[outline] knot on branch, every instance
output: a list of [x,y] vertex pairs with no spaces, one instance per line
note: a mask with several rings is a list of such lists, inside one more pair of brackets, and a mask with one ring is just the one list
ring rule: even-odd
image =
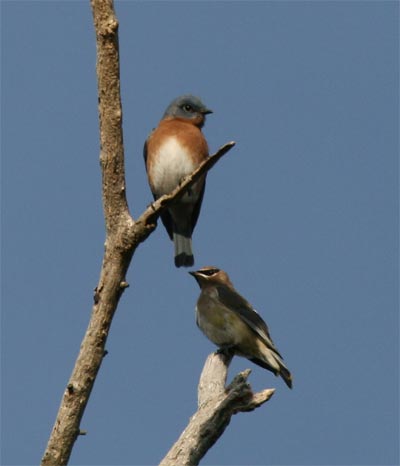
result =
[[250,385],[247,380],[252,370],[248,369],[238,374],[237,374],[227,388],[227,397],[225,402],[229,405],[231,402],[233,415],[239,412],[247,412],[252,411],[270,399],[274,393],[276,389],[266,389],[258,393],[254,393]]
[[[232,403],[239,406],[244,405],[253,397],[253,393],[250,384],[246,381],[252,370],[248,369],[236,375],[232,381],[226,389],[226,394],[227,396],[225,401],[227,404]],[[235,408],[235,413],[240,409]]]
[[[142,215],[135,223],[132,229],[133,244],[137,245],[145,241],[150,234],[156,229],[157,225],[157,220],[160,213],[155,213],[152,215],[150,214],[147,216]],[[150,205],[147,209],[151,209]]]
[[118,31],[119,25],[119,23],[115,16],[111,16],[106,20],[101,23],[101,27],[99,29],[99,36],[103,38],[109,38],[116,35]]

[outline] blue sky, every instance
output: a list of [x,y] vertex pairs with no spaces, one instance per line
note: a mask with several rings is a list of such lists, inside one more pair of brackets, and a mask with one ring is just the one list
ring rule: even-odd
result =
[[[143,142],[173,98],[187,92],[200,96],[213,111],[203,129],[212,152],[229,140],[238,144],[209,174],[203,207],[194,237],[195,266],[216,265],[228,271],[237,289],[259,310],[294,377],[294,389],[290,392],[280,379],[243,359],[235,358],[229,374],[251,367],[253,389],[276,387],[276,393],[267,405],[253,413],[235,415],[222,438],[203,459],[203,465],[398,465],[399,408],[398,227],[399,6],[396,1],[146,2],[126,1],[115,3],[120,25],[121,76],[128,200],[133,215],[138,217],[151,200],[142,157]],[[93,291],[99,276],[105,235],[101,199],[94,33],[89,2],[2,1],[2,15],[2,322],[2,414],[1,465],[33,465],[39,463],[89,319]],[[89,433],[76,442],[70,465],[157,465],[196,410],[197,381],[206,357],[214,348],[195,326],[194,309],[199,290],[193,278],[173,265],[173,247],[161,225],[136,252],[126,280],[131,284],[121,300],[107,345],[109,353],[101,369],[80,427]]]

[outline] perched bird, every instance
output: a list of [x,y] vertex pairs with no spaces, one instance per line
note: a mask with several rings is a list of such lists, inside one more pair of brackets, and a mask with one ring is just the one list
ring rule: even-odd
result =
[[[157,128],[153,130],[147,139],[144,146],[144,156],[150,188],[155,199],[172,191],[184,178],[195,170],[200,163],[208,157],[209,153],[207,142],[201,130],[205,122],[205,116],[213,112],[202,103],[199,98],[191,95],[184,95],[173,100],[166,110]],[[175,247],[175,267],[192,266],[194,262],[192,247],[192,234],[198,218],[205,188],[205,176],[197,181],[183,196],[161,214],[162,221]]]
[[250,303],[236,291],[228,276],[224,271],[214,267],[204,267],[197,271],[188,273],[194,276],[200,287],[201,291],[196,308],[196,324],[211,341],[222,349],[231,349],[235,354],[246,358],[258,365],[272,372],[277,376],[281,376],[289,388],[292,388],[292,378],[291,374],[283,362],[283,358],[275,347],[266,324]]

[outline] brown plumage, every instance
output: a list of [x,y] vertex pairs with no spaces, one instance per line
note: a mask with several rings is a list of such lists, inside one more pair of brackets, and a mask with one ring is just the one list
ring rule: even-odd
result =
[[283,358],[273,343],[267,325],[261,317],[254,309],[251,304],[236,291],[226,272],[215,267],[204,267],[198,271],[189,273],[195,277],[201,289],[201,293],[196,306],[196,323],[206,336],[214,343],[221,348],[231,348],[238,355],[246,358],[258,365],[282,377],[288,387],[292,389],[292,375],[283,362]]

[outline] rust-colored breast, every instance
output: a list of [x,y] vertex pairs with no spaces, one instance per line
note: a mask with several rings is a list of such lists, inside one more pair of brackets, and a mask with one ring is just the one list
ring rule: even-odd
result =
[[187,120],[179,119],[163,119],[158,126],[149,137],[147,146],[148,156],[147,165],[153,163],[153,154],[159,154],[160,149],[166,140],[171,137],[176,137],[180,143],[187,151],[191,156],[196,165],[200,164],[208,155],[208,146],[204,136],[199,128]]
[[147,142],[147,160],[146,165],[150,185],[154,194],[158,196],[171,191],[182,179],[193,171],[208,155],[208,146],[203,134],[199,128],[186,120],[174,118],[162,120],[159,125],[150,135]]

